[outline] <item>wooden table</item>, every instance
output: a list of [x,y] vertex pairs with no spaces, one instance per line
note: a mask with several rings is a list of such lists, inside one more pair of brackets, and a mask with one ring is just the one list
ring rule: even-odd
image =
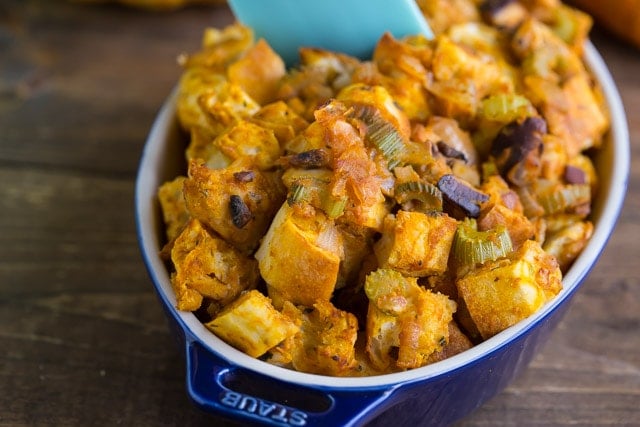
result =
[[[159,107],[181,73],[175,59],[180,52],[197,50],[205,25],[223,26],[232,20],[227,8],[192,8],[173,13],[153,13],[113,6],[89,6],[45,0],[3,0],[0,4],[0,426],[87,426],[221,425],[192,405],[185,394],[183,358],[173,340],[138,251],[133,213],[133,190],[137,164],[145,138]],[[581,426],[638,425],[640,418],[640,133],[640,52],[617,43],[596,30],[593,36],[619,85],[627,111],[632,143],[632,171],[625,208],[606,251],[578,294],[559,328],[528,370],[502,393],[462,421],[458,426]]]

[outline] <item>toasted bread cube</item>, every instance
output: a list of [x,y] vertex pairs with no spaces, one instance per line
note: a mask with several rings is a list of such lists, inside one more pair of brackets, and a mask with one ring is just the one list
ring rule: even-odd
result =
[[355,345],[358,329],[358,322],[354,314],[337,309],[330,301],[320,300],[313,305],[313,309],[299,308],[288,302],[283,306],[283,313],[293,319],[300,327],[300,332],[293,337],[290,347],[292,365],[297,371],[334,376],[344,376],[353,375],[355,369],[358,365],[355,356]]
[[429,363],[434,363],[446,359],[469,349],[474,346],[469,338],[462,331],[456,322],[452,320],[448,325],[449,337],[447,344],[442,349],[431,354],[428,359]]
[[278,309],[287,300],[297,305],[312,307],[317,301],[330,299],[336,284],[341,260],[344,256],[341,235],[332,221],[318,210],[312,217],[297,216],[294,209],[285,202],[276,215],[255,256],[259,263],[260,272],[267,285],[269,295]]
[[399,107],[394,99],[384,86],[378,85],[371,86],[361,83],[354,83],[342,89],[339,93],[337,99],[347,105],[366,105],[375,107],[380,113],[383,119],[391,123],[396,130],[400,133],[405,140],[409,139],[411,132],[409,120],[405,113]]
[[505,226],[514,248],[518,248],[527,240],[532,239],[535,235],[536,229],[534,224],[522,213],[520,213],[501,204],[488,204],[484,206],[478,219],[478,229],[482,231],[494,229],[501,225]]
[[526,260],[533,266],[536,273],[536,282],[543,290],[547,300],[551,299],[561,291],[562,287],[562,278],[561,267],[562,265],[552,253],[548,253],[537,241],[526,241],[512,256],[515,258]]
[[163,183],[158,191],[158,197],[160,204],[166,229],[167,240],[170,242],[176,238],[189,219],[189,214],[184,201],[183,192],[184,176],[179,176],[173,180]]
[[243,291],[255,287],[258,280],[258,273],[257,264],[254,260],[243,255],[223,240],[213,235],[196,219],[191,219],[176,239],[171,250],[171,258],[176,270],[171,279],[176,296],[178,310],[196,311],[201,305],[204,296],[223,305],[232,301]]
[[593,233],[593,224],[589,221],[576,221],[547,236],[543,244],[543,247],[546,253],[558,260],[561,271],[566,272],[576,258],[583,250]]
[[243,253],[249,253],[255,249],[285,197],[285,190],[276,172],[267,172],[247,167],[239,161],[224,169],[211,169],[192,160],[189,166],[189,175],[184,184],[184,194],[186,205],[192,217],[196,218],[214,230]]
[[392,372],[397,369],[396,362],[392,356],[392,349],[399,347],[399,337],[401,330],[401,326],[397,317],[388,314],[369,304],[366,319],[367,342],[366,347],[366,353],[373,368],[382,372]]
[[568,157],[573,158],[581,152],[592,147],[599,147],[602,142],[602,138],[609,124],[609,120],[599,102],[590,82],[590,78],[586,73],[569,77],[562,87],[562,102],[557,102],[553,99],[545,99],[542,111],[549,127],[549,133],[559,136],[565,141]]
[[395,217],[390,215],[385,218],[382,237],[374,247],[377,259],[382,268],[393,268],[407,275],[416,277],[444,273],[447,269],[448,258],[457,226],[457,221],[445,214],[429,215],[420,212],[398,211]]
[[481,191],[489,196],[489,201],[482,206],[478,220],[477,219],[478,230],[482,231],[495,229],[501,225],[505,226],[509,234],[513,247],[517,249],[527,240],[534,238],[536,230],[535,226],[524,214],[524,209],[518,194],[508,186],[507,182],[499,175],[494,175],[485,179],[481,187]]
[[229,66],[227,72],[230,81],[239,85],[245,91],[256,101],[262,105],[273,101],[279,86],[280,81],[286,72],[285,65],[282,59],[269,45],[264,39],[260,39],[255,45],[248,50],[242,58]]
[[283,152],[272,130],[244,120],[242,120],[237,123],[215,138],[212,144],[219,148],[221,152],[229,158],[233,160],[244,158],[261,170],[273,168]]
[[390,33],[386,33],[379,39],[374,51],[372,64],[364,64],[354,72],[354,81],[362,81],[373,82],[384,86],[400,107],[411,121],[422,122],[430,116],[430,108],[424,84],[427,73],[422,60],[431,54],[431,50],[425,45],[416,46],[408,40],[395,38]]
[[197,126],[191,128],[189,144],[185,152],[186,161],[196,160],[204,162],[205,165],[211,169],[222,169],[229,166],[233,161],[221,151],[219,147],[213,144],[217,134],[212,133],[211,129],[207,129],[202,127]]
[[536,312],[545,302],[544,292],[537,284],[535,280],[535,272],[532,265],[525,261],[513,261],[503,260],[498,262],[488,263],[477,269],[472,271],[457,281],[459,295],[464,299],[471,316],[483,338],[487,339]]
[[274,308],[269,299],[257,290],[253,290],[244,293],[220,312],[218,316],[204,325],[219,337],[231,345],[253,357],[261,356],[274,346],[297,333],[298,329],[294,322]]
[[[365,291],[369,300],[366,327],[367,344],[366,349],[373,366],[377,369],[388,372],[392,370],[417,368],[429,362],[429,357],[435,352],[441,351],[449,341],[449,325],[456,310],[456,303],[444,295],[432,292],[419,286],[416,278],[406,277],[394,270],[386,269],[378,269],[367,276],[365,283]],[[394,348],[398,349],[396,361],[391,355]]]
[[278,101],[265,105],[249,119],[253,123],[257,124],[265,128],[271,129],[281,145],[282,146],[301,132],[308,127],[309,123],[299,115],[283,101]]
[[238,120],[253,115],[260,107],[240,86],[228,82],[224,75],[215,73],[210,69],[203,67],[194,67],[185,70],[178,84],[177,115],[183,129],[188,130],[194,127],[199,127],[207,130],[211,134],[216,135]]
[[[383,190],[392,180],[392,176],[387,167],[382,165],[381,161],[384,156],[371,154],[372,147],[366,146],[361,132],[351,124],[348,116],[349,108],[343,103],[336,101],[331,101],[315,112],[317,122],[320,126],[321,138],[331,148],[333,177],[330,186],[332,196],[338,199],[348,199],[341,219],[358,227],[362,226],[379,230],[388,211]],[[359,92],[355,89],[348,93],[354,95]],[[361,87],[362,93],[367,92]],[[377,90],[371,93],[377,94]],[[314,126],[310,125],[308,130]]]
[[[501,92],[513,92],[514,86],[509,70],[495,57],[470,49],[463,43],[456,42],[444,35],[437,38],[437,45],[434,52],[433,61],[433,67],[434,81],[429,83],[428,89],[435,96],[438,114],[458,118],[463,118],[474,115],[481,99],[490,93]],[[466,24],[470,32],[477,31],[475,23]],[[459,27],[456,32],[463,32]]]
[[463,298],[470,315],[482,337],[486,339],[496,334],[535,313],[544,303],[561,289],[561,273],[555,259],[543,251],[538,243],[529,239],[515,252],[509,258],[486,263],[465,275],[456,282],[459,296]]
[[187,68],[201,67],[210,71],[223,72],[225,68],[248,50],[254,43],[254,37],[252,29],[243,25],[238,23],[234,23],[223,28],[208,27],[204,30],[201,42],[201,50],[195,53],[179,57],[181,65]]

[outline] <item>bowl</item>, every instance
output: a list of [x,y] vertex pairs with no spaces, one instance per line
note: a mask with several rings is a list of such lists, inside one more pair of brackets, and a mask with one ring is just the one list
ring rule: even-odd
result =
[[248,423],[303,426],[336,425],[353,426],[368,423],[384,425],[391,422],[395,425],[416,424],[447,425],[465,416],[500,391],[524,369],[561,320],[577,290],[598,259],[613,231],[624,200],[629,172],[629,137],[624,111],[618,91],[602,58],[592,44],[588,43],[585,52],[586,63],[602,87],[612,124],[608,137],[594,159],[599,175],[601,189],[593,205],[592,218],[595,226],[592,238],[564,277],[562,291],[535,314],[472,348],[442,361],[409,371],[369,377],[341,378],[303,373],[271,365],[249,356],[227,344],[213,334],[190,312],[178,311],[167,268],[158,254],[163,242],[164,228],[156,192],[160,184],[184,172],[184,141],[176,117],[176,91],[168,97],[152,127],[140,161],[135,193],[135,211],[140,248],[152,282],[186,358],[186,380],[188,394],[196,405],[207,411]]

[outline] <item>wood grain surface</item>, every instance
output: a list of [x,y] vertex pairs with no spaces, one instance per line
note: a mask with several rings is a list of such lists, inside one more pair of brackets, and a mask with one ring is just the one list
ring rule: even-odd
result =
[[[227,425],[194,407],[186,395],[183,356],[173,340],[138,251],[133,212],[134,181],[141,150],[155,115],[181,72],[175,61],[180,52],[196,50],[205,25],[222,26],[232,19],[226,7],[198,7],[167,13],[156,13],[110,5],[91,5],[49,0],[1,0],[0,5],[0,426],[174,426]],[[604,254],[574,299],[568,314],[528,370],[503,392],[460,422],[457,426],[631,426],[640,424],[640,71],[640,52],[620,43],[596,28],[593,33],[594,42],[605,58],[620,89],[627,112],[631,138],[632,169],[624,212]]]

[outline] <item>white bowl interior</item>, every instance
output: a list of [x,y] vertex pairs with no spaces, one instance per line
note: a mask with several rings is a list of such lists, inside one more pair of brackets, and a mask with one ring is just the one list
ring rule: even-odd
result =
[[[503,346],[533,327],[566,300],[586,276],[604,248],[613,230],[624,200],[629,169],[629,140],[627,124],[623,106],[618,91],[603,60],[593,45],[589,43],[586,47],[586,62],[602,87],[611,116],[612,126],[609,137],[595,159],[597,169],[600,173],[600,190],[592,212],[592,219],[595,225],[592,238],[565,276],[563,282],[564,288],[556,297],[535,314],[489,339],[460,354],[428,366],[404,372],[360,378],[340,378],[303,373],[275,366],[251,357],[225,343],[208,330],[192,313],[176,311],[177,318],[202,344],[236,365],[287,381],[301,384],[349,388],[388,385],[406,381],[434,377],[484,357],[493,350]],[[149,269],[161,292],[161,296],[169,306],[175,307],[176,301],[165,265],[158,254],[162,244],[163,226],[155,191],[165,181],[171,179],[184,170],[184,148],[175,116],[175,102],[176,96],[175,91],[168,99],[154,123],[142,156],[136,187],[136,207],[140,244]]]

